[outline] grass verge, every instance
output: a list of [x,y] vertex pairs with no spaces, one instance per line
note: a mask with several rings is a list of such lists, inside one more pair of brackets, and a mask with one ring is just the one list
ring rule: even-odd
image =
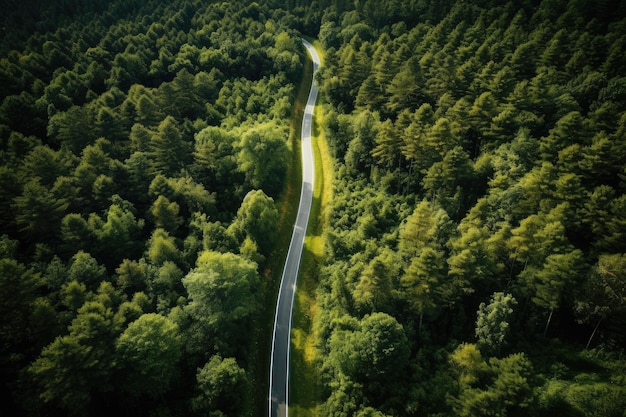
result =
[[[310,417],[318,415],[318,408],[321,403],[321,391],[319,383],[317,337],[314,332],[314,324],[317,312],[316,295],[319,268],[323,259],[326,240],[325,230],[328,223],[327,207],[332,197],[332,179],[333,167],[332,160],[326,139],[320,127],[323,121],[323,114],[321,108],[317,106],[314,113],[313,136],[313,147],[315,159],[315,181],[313,201],[298,280],[293,316],[291,356],[290,415],[297,417]],[[314,42],[318,52],[322,49],[319,44]]]

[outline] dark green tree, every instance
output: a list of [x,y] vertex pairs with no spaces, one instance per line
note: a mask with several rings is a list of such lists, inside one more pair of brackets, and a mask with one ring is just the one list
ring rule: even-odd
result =
[[175,119],[171,116],[167,116],[158,126],[156,133],[153,135],[149,145],[150,153],[155,171],[168,176],[174,176],[187,167],[190,162],[191,156],[191,149],[189,144],[184,138]]
[[200,394],[193,399],[192,407],[199,412],[216,411],[224,413],[224,415],[238,413],[243,409],[244,404],[241,400],[240,393],[245,391],[247,387],[247,382],[245,372],[237,363],[234,358],[228,358],[222,359],[219,355],[215,355],[201,368],[199,368],[196,376],[197,384]]
[[57,235],[60,228],[61,220],[64,216],[65,212],[69,205],[65,200],[57,197],[50,189],[41,184],[39,178],[35,177],[30,179],[24,186],[22,194],[14,199],[14,207],[16,214],[15,222],[28,239],[52,239]]

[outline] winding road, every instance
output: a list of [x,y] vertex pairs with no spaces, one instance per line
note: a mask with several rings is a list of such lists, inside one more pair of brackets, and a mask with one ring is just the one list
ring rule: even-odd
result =
[[314,82],[315,74],[320,64],[320,58],[313,46],[308,41],[302,40],[313,62],[313,78],[310,91],[303,118],[301,132],[302,172],[302,186],[299,207],[287,256],[282,276],[276,308],[272,342],[269,383],[269,417],[287,417],[289,400],[289,378],[290,340],[293,305],[300,262],[313,196],[314,172],[314,162],[311,135],[313,112],[318,92]]

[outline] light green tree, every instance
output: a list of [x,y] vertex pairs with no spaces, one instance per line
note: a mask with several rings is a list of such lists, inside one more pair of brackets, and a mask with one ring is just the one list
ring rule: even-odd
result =
[[[256,264],[240,256],[230,253],[223,253],[205,251],[199,255],[196,268],[184,277],[182,282],[187,291],[190,302],[185,308],[186,313],[194,320],[201,331],[207,334],[201,338],[208,337],[216,343],[219,353],[231,355],[238,352],[243,348],[240,342],[250,330],[252,316],[258,311],[259,306],[257,298],[257,292],[259,280]],[[204,349],[201,345],[196,348]]]
[[509,320],[513,311],[513,307],[517,305],[517,302],[511,294],[505,294],[501,292],[496,292],[491,296],[489,305],[484,302],[480,304],[477,316],[475,333],[478,340],[478,345],[484,352],[497,354],[505,343],[505,340],[510,330]]
[[172,202],[166,197],[160,194],[153,204],[151,209],[151,213],[154,219],[155,225],[157,227],[165,230],[171,233],[175,233],[179,226],[183,223],[183,219],[178,215],[180,208],[176,202]]
[[435,250],[431,247],[426,247],[420,251],[419,255],[413,258],[400,281],[404,291],[403,295],[413,310],[417,312],[419,316],[418,335],[421,331],[424,314],[434,310],[440,303],[439,288],[441,286],[446,275],[444,255],[442,251]]
[[144,394],[154,398],[162,394],[168,390],[179,366],[178,362],[181,355],[181,337],[178,330],[178,326],[168,318],[154,313],[142,315],[128,326],[116,341],[116,350],[120,360],[126,376],[122,383],[126,391],[132,395],[137,396]]
[[279,217],[279,213],[273,199],[267,196],[263,190],[252,190],[245,197],[234,221],[228,229],[228,232],[240,242],[244,241],[246,236],[250,237],[258,246],[259,251],[263,256],[268,256],[273,248],[276,237],[276,233]]

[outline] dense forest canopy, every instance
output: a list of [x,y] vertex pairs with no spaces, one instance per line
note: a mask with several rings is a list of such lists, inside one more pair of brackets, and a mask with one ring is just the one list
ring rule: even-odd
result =
[[319,274],[315,327],[322,392],[317,413],[324,416],[621,416],[626,408],[626,196],[626,3],[617,0],[435,1],[222,1],[8,0],[0,34],[0,358],[3,408],[25,416],[96,415],[230,416],[258,414],[253,396],[255,389],[254,326],[264,305],[265,264],[275,246],[285,174],[294,149],[288,138],[296,91],[306,59],[300,36],[319,37],[325,57],[320,73],[323,131],[330,145],[336,170],[326,250]]
[[318,77],[326,101],[323,128],[333,150],[337,171],[327,253],[317,296],[320,312],[317,327],[324,394],[321,414],[331,416],[520,416],[525,415],[622,416],[626,405],[624,349],[626,345],[626,89],[626,10],[624,2],[612,1],[506,1],[390,2],[358,1],[351,7],[326,9],[318,33],[327,57]]
[[44,1],[8,3],[3,23],[0,66],[0,237],[0,303],[2,311],[0,352],[3,408],[19,415],[234,415],[254,413],[252,378],[255,364],[252,326],[261,305],[265,259],[272,252],[279,214],[275,201],[280,196],[293,149],[288,140],[296,84],[302,76],[305,53],[300,42],[299,19],[286,10],[248,2],[182,1]]

